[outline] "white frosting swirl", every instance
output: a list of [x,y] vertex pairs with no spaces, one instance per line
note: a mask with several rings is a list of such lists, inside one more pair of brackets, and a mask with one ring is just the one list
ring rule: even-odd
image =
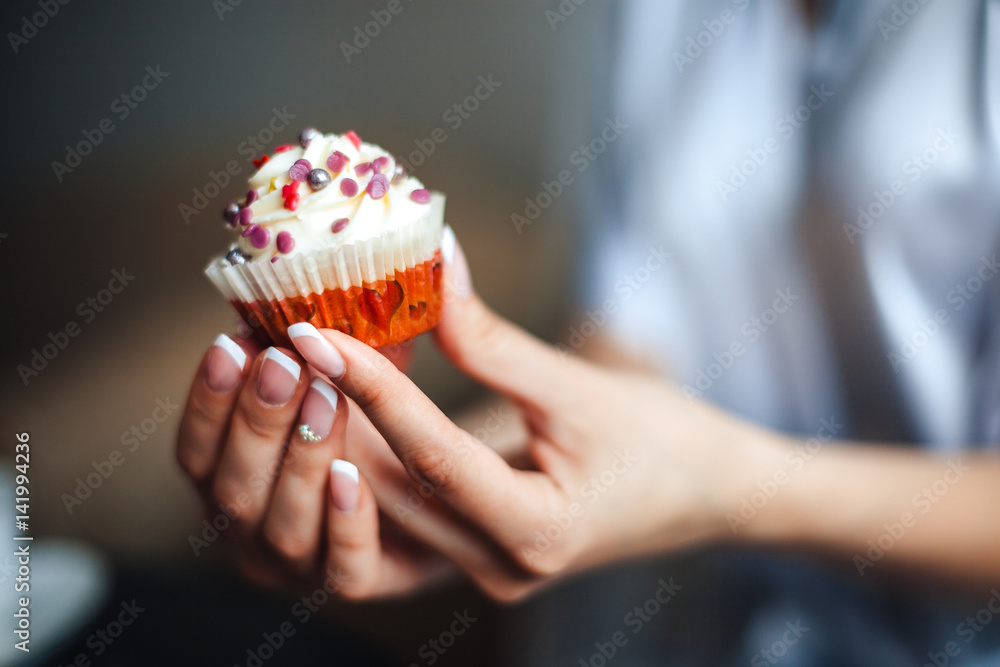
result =
[[[417,220],[428,214],[431,206],[413,201],[410,196],[413,191],[424,188],[420,181],[409,175],[392,183],[396,160],[387,152],[374,144],[362,143],[359,150],[345,135],[326,134],[314,137],[305,149],[298,146],[273,155],[249,180],[250,187],[257,192],[258,199],[249,206],[252,216],[251,225],[260,225],[269,232],[269,240],[263,248],[255,248],[250,237],[241,235],[247,228],[237,222],[238,248],[253,260],[269,260],[273,257],[289,257],[318,248],[329,248],[378,236]],[[331,180],[326,187],[315,191],[307,180],[299,183],[298,192],[300,199],[295,211],[286,208],[282,188],[293,181],[287,172],[297,160],[307,159],[313,169],[320,168],[330,172],[326,161],[337,150],[349,158],[346,167],[339,173],[330,173]],[[354,170],[358,165],[371,162],[380,157],[387,157],[390,163],[379,171],[389,179],[390,184],[384,196],[376,200],[365,190],[376,172],[372,169],[359,177]],[[294,241],[292,250],[285,253],[278,252],[276,242],[280,232],[288,232]],[[358,185],[358,193],[351,198],[341,193],[341,182],[346,178],[352,178]],[[348,217],[348,224],[336,234],[332,230],[333,222]]]

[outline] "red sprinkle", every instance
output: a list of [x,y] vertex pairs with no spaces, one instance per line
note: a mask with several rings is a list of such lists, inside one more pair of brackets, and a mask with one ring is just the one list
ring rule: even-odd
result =
[[412,192],[410,196],[411,200],[417,203],[422,204],[428,204],[431,198],[429,191],[425,189],[417,189]]
[[357,150],[360,150],[362,142],[360,138],[353,130],[349,130],[343,135],[350,140]]
[[362,176],[366,174],[372,170],[373,166],[371,162],[365,162],[358,164],[355,168],[355,172],[357,176]]
[[292,251],[295,245],[295,241],[289,231],[281,231],[276,238],[276,246],[279,253],[287,254]]
[[261,158],[257,159],[253,159],[253,163],[258,170],[266,163],[269,161],[269,156],[265,154]]
[[289,169],[288,174],[291,179],[296,182],[305,181],[309,173],[312,169],[311,163],[305,159],[299,159]]
[[295,211],[297,208],[300,201],[300,196],[297,192],[286,199],[284,204],[284,208],[291,211]]
[[264,227],[257,225],[251,234],[250,239],[253,246],[258,249],[262,249],[266,247],[270,240],[270,232]]
[[380,173],[387,168],[390,162],[389,158],[384,156],[377,158],[371,163],[376,173]]
[[344,229],[350,221],[349,218],[341,218],[334,221],[332,225],[332,233],[338,233]]
[[278,146],[273,150],[275,154],[281,153],[296,147],[296,145],[292,144],[286,144]]
[[369,195],[374,199],[381,199],[386,193],[389,187],[389,180],[384,174],[377,174],[373,176],[366,189]]
[[247,226],[251,224],[253,213],[249,206],[241,209],[239,213],[237,218],[239,222],[242,226]]
[[358,193],[359,187],[356,181],[346,177],[341,180],[340,189],[343,195],[347,197],[353,197]]
[[299,188],[300,182],[298,181],[293,181],[289,183],[282,187],[282,197],[286,199],[297,193]]
[[327,164],[331,172],[335,174],[341,172],[347,165],[350,159],[346,155],[339,151],[335,151],[327,160]]

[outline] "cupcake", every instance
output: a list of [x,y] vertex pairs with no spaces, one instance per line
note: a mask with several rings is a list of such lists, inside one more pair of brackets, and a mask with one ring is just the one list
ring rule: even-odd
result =
[[429,191],[382,148],[363,142],[352,130],[342,135],[324,134],[310,127],[301,132],[298,145],[284,145],[261,159],[258,170],[250,178],[245,201],[228,205],[224,213],[236,241],[206,267],[206,273],[264,344],[290,345],[286,328],[295,323],[308,322],[319,328],[334,328],[377,348],[403,342],[435,326],[441,312],[441,243],[445,195]]

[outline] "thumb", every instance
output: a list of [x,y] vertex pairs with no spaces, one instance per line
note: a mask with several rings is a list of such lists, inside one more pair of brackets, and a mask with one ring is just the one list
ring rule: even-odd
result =
[[571,384],[568,377],[573,371],[577,362],[564,353],[536,338],[492,311],[474,292],[466,258],[450,226],[445,226],[442,242],[442,255],[445,261],[443,306],[440,320],[434,331],[435,340],[445,356],[461,371],[501,393],[534,405],[548,405]]

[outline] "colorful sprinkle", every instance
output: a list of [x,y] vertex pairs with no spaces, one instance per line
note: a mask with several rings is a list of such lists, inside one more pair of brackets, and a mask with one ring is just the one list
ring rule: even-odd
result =
[[341,218],[334,221],[331,228],[333,233],[338,233],[344,229],[350,221],[349,218]]
[[373,168],[377,173],[381,173],[385,169],[387,168],[390,162],[390,158],[383,156],[375,159],[372,163]]
[[250,189],[247,193],[245,199],[247,207],[259,198],[259,196],[257,192],[256,189]]
[[309,185],[315,190],[320,190],[326,187],[331,181],[330,173],[325,170],[320,168],[317,168],[310,171],[307,177]]
[[357,150],[360,150],[362,142],[360,138],[353,130],[349,130],[343,135],[350,140]]
[[431,198],[429,191],[425,189],[417,189],[412,192],[410,196],[411,200],[417,203],[422,204],[428,204]]
[[285,144],[278,146],[274,149],[274,153],[277,154],[282,153],[295,147],[295,144]]
[[225,219],[233,226],[235,226],[240,212],[240,206],[234,202],[225,207],[223,214]]
[[292,251],[295,245],[295,241],[291,234],[287,231],[281,231],[276,238],[276,246],[279,253],[286,254]]
[[298,193],[298,189],[300,184],[297,180],[287,184],[282,187],[282,196],[285,200],[293,195]]
[[261,158],[257,158],[253,159],[253,163],[255,167],[259,170],[263,165],[269,161],[269,156],[265,154]]
[[299,133],[299,145],[303,148],[307,147],[311,140],[321,135],[321,134],[316,128],[310,127],[306,127]]
[[375,174],[372,178],[367,187],[366,190],[373,199],[380,199],[385,195],[389,188],[389,180],[384,174]]
[[284,208],[291,211],[295,211],[297,208],[300,201],[300,195],[296,193],[291,196],[285,200],[284,204]]
[[343,195],[347,197],[353,197],[358,193],[359,187],[356,181],[346,177],[341,180],[340,189]]
[[348,156],[339,151],[335,151],[327,160],[327,164],[331,172],[335,174],[344,170],[349,162]]
[[233,248],[226,254],[226,260],[232,265],[241,265],[246,263],[250,257],[237,248]]
[[254,224],[249,226],[242,232],[241,236],[246,237],[250,236],[253,232],[259,225]]
[[278,259],[278,257],[277,256],[273,256],[270,260],[271,263],[275,263]]
[[256,225],[250,236],[251,244],[258,249],[262,249],[266,247],[270,240],[270,233],[264,226]]
[[358,164],[355,168],[355,173],[358,177],[363,176],[372,170],[373,166],[371,162],[366,162]]
[[305,159],[299,159],[290,168],[288,172],[289,177],[294,181],[304,181],[312,169],[311,163]]
[[253,217],[253,211],[248,207],[240,210],[238,217],[238,221],[242,226],[246,226],[250,225]]

